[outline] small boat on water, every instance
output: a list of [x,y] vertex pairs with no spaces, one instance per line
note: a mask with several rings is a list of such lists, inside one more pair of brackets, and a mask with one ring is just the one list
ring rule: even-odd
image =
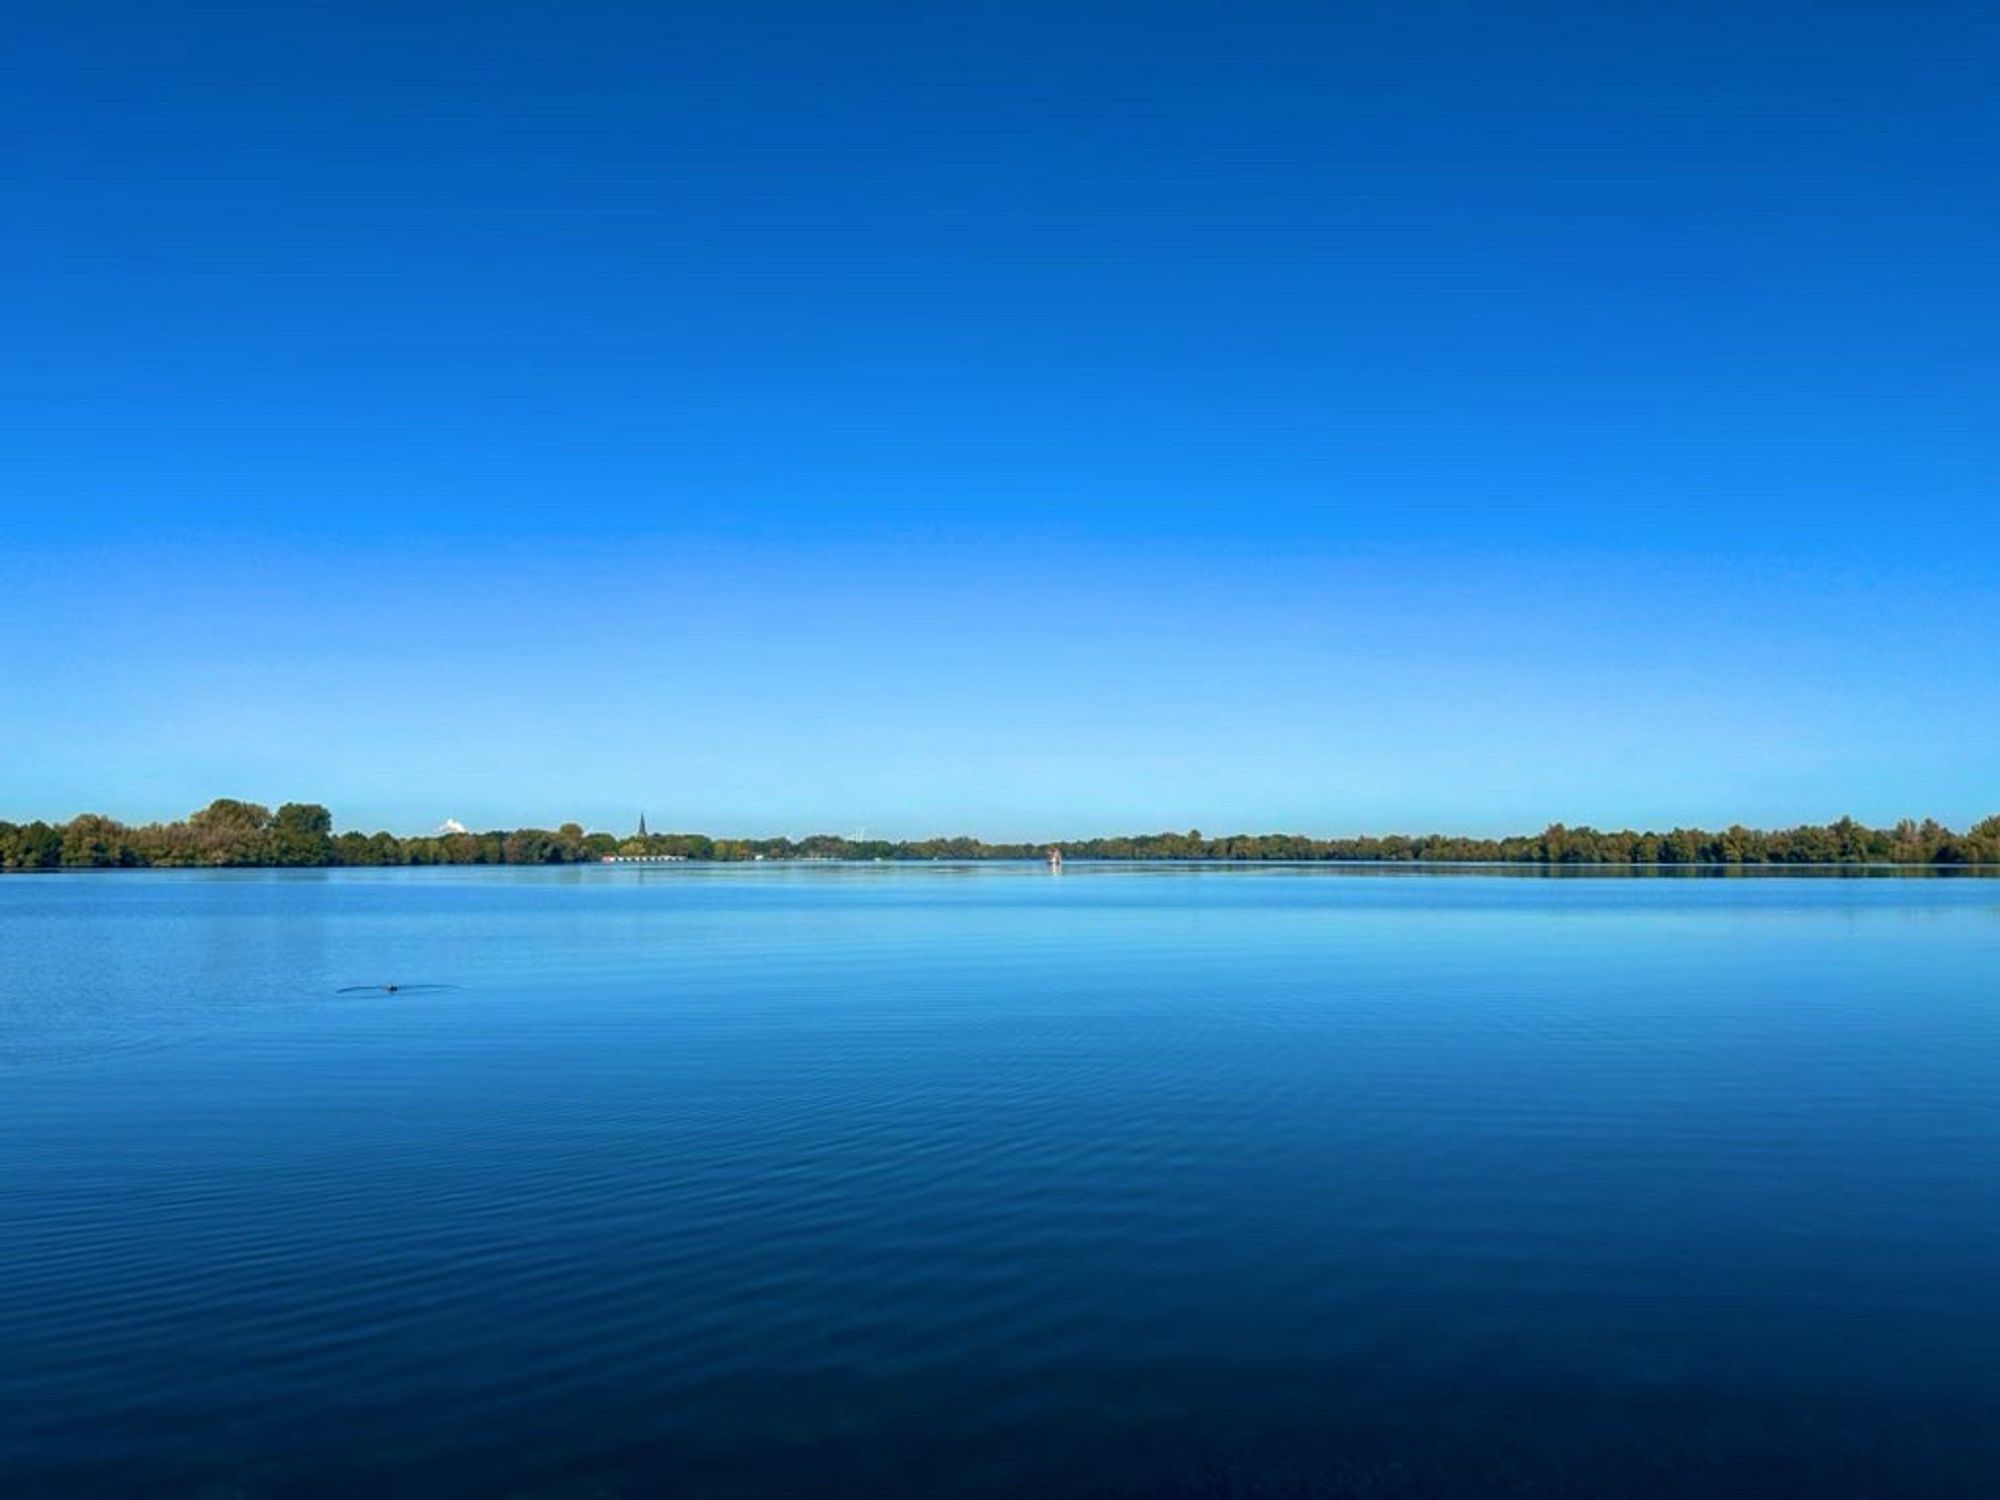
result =
[[1060,848],[1052,846],[1049,850],[1047,856],[1047,862],[1049,869],[1053,872],[1060,872],[1063,865],[1063,855]]

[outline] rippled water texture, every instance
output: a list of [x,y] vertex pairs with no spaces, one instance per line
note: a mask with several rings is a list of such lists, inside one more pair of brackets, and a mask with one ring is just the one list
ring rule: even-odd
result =
[[1028,867],[108,874],[0,879],[0,1493],[259,1495],[1994,1495],[2000,1484],[2000,881],[1984,879],[1650,878],[1073,867],[1060,877]]

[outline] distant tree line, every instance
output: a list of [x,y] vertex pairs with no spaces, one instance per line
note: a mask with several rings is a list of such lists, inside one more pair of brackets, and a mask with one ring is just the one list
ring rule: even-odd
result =
[[[989,843],[965,836],[909,841],[853,839],[824,834],[800,838],[742,839],[682,833],[621,837],[568,823],[554,830],[532,828],[417,836],[333,831],[329,810],[319,804],[287,803],[273,811],[254,803],[224,798],[178,822],[129,826],[99,814],[82,814],[65,823],[0,824],[0,870],[141,867],[381,866],[590,863],[615,855],[676,856],[693,861],[799,860],[983,860],[1039,857],[1045,844]],[[1874,829],[1850,819],[1771,832],[1735,826],[1719,832],[1681,827],[1664,833],[1553,825],[1538,834],[1489,839],[1444,835],[1393,835],[1324,839],[1292,834],[1239,834],[1210,838],[1198,830],[1060,842],[1069,859],[1446,862],[1469,861],[1559,865],[2000,865],[2000,815],[1958,833],[1930,819]]]

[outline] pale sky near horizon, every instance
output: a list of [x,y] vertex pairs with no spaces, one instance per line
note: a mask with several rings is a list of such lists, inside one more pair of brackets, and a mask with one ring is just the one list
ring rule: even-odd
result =
[[218,795],[327,802],[342,828],[591,824],[731,832],[1038,837],[1142,830],[1459,831],[1936,816],[1957,826],[2000,810],[2000,298],[2000,13],[1979,5],[338,5],[80,5],[23,8],[5,123],[7,349],[0,375],[0,689],[9,705],[0,817],[176,817]]

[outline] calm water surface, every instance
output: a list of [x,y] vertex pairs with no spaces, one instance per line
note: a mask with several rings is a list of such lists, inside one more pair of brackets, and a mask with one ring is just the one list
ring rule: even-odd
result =
[[375,1495],[1994,1495],[2000,1472],[2000,880],[1590,877],[1073,866],[1059,878],[1028,867],[103,874],[0,878],[0,1493],[211,1497]]

